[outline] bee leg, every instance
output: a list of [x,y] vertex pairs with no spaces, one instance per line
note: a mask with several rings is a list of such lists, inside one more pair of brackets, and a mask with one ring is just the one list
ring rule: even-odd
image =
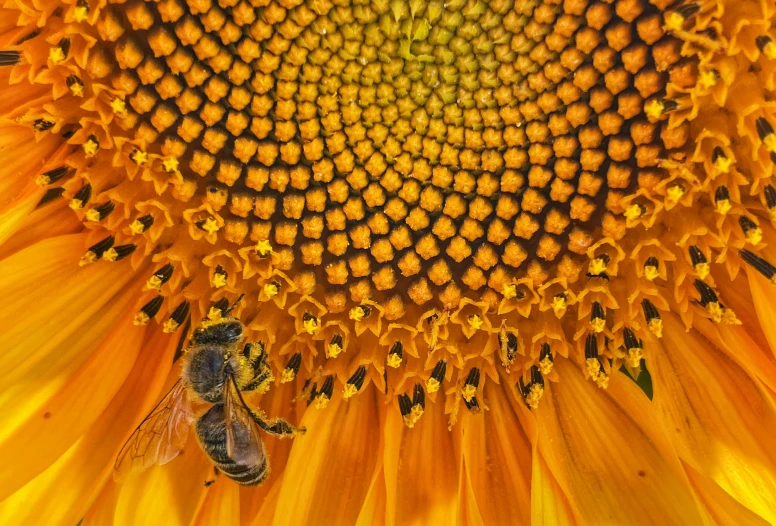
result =
[[266,421],[258,415],[254,413],[252,415],[255,422],[266,432],[270,434],[282,437],[291,436],[298,434],[303,434],[307,431],[305,427],[296,428],[284,420],[277,418],[270,421]]
[[263,353],[256,362],[254,369],[254,379],[241,390],[246,391],[251,391],[258,390],[264,392],[269,386],[268,384],[274,379],[270,366],[264,361],[265,353]]

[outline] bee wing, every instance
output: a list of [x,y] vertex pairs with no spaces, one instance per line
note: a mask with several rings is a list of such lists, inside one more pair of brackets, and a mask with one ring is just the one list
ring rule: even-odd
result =
[[250,410],[243,398],[238,388],[234,377],[230,376],[225,396],[226,436],[227,455],[236,463],[246,465],[254,465],[262,463],[263,445]]
[[184,447],[188,436],[190,422],[193,416],[191,401],[184,383],[179,379],[167,394],[135,430],[120,451],[114,466],[114,479],[118,482],[125,480],[129,475],[143,471],[155,464],[165,464],[177,456]]

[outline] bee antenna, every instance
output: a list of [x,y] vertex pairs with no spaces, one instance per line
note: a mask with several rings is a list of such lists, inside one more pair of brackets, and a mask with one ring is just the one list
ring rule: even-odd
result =
[[224,318],[225,317],[231,313],[240,301],[244,298],[245,294],[241,294],[223,313]]

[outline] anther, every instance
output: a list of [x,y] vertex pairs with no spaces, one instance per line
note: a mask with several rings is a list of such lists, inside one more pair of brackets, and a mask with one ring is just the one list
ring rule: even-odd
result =
[[765,186],[764,190],[764,194],[765,200],[769,215],[772,221],[776,221],[776,188],[769,184]]
[[739,223],[744,233],[746,241],[755,246],[759,244],[762,240],[763,235],[762,231],[752,220],[747,217],[742,215],[743,216],[739,216]]
[[565,313],[565,310],[567,305],[566,292],[554,296],[551,302],[551,305],[556,316],[560,316]]
[[154,273],[148,280],[146,283],[146,288],[148,289],[159,290],[163,284],[165,284],[171,277],[175,268],[172,264],[168,263],[156,271]]
[[15,51],[0,51],[0,66],[13,66],[19,64],[21,61],[21,52]]
[[756,38],[755,42],[760,51],[768,58],[772,60],[776,58],[776,45],[771,38],[771,37],[763,35]]
[[715,194],[715,206],[718,213],[722,214],[726,214],[731,210],[732,206],[730,201],[730,197],[729,192],[726,186],[722,185],[716,189]]
[[137,326],[147,325],[151,319],[155,317],[161,308],[164,300],[163,296],[158,295],[144,305],[135,315],[133,322]]
[[225,315],[225,313],[229,307],[229,300],[224,297],[215,302],[211,307],[208,313],[208,319],[213,320],[222,319]]
[[482,317],[476,314],[472,314],[467,317],[467,322],[469,326],[475,329],[480,329],[484,323]]
[[701,296],[700,302],[702,306],[706,307],[710,303],[718,303],[718,298],[716,294],[710,286],[701,280],[695,279],[694,284]]
[[162,163],[164,171],[168,173],[173,173],[177,171],[179,167],[179,160],[175,157],[169,157],[164,159]]
[[706,278],[709,274],[710,270],[708,262],[702,251],[695,245],[691,245],[688,250],[693,267],[698,277],[702,280]]
[[72,172],[71,168],[66,166],[62,166],[49,171],[42,174],[37,177],[35,182],[39,186],[46,186],[54,183],[58,181],[64,177]]
[[163,323],[163,333],[171,333],[176,331],[183,323],[189,314],[190,308],[189,302],[184,300],[182,303],[177,306],[170,317]]
[[399,395],[399,403],[400,409],[404,423],[409,428],[413,428],[423,414],[425,407],[425,392],[420,384],[415,384],[413,391],[413,397],[411,400],[407,394]]
[[371,309],[367,306],[358,306],[353,308],[349,312],[349,319],[356,321],[361,321],[366,318],[371,314]]
[[515,299],[520,300],[524,299],[526,295],[524,291],[515,284],[511,283],[505,283],[502,288],[502,295],[507,299]]
[[91,185],[87,183],[77,191],[72,200],[70,201],[69,206],[71,209],[76,210],[82,209],[89,200],[91,196],[92,190]]
[[610,261],[610,257],[606,254],[601,254],[603,255],[598,256],[590,261],[588,269],[588,274],[592,276],[596,276],[600,275],[605,272],[608,265]]
[[332,358],[336,358],[344,349],[342,336],[339,334],[335,334],[331,339],[328,345],[327,344],[328,357]]
[[714,167],[718,172],[723,173],[728,173],[730,168],[732,164],[732,160],[727,157],[724,151],[721,147],[718,146],[713,149],[712,154],[712,163]]
[[592,303],[592,308],[591,312],[590,323],[591,327],[595,333],[599,333],[603,331],[605,327],[605,321],[606,315],[604,307],[597,301]]
[[149,229],[154,223],[154,217],[149,214],[148,215],[142,216],[136,219],[130,224],[129,228],[132,233],[138,235],[143,233]]
[[587,337],[585,345],[585,359],[587,360],[598,359],[598,347],[597,338],[594,333],[590,333]]
[[228,274],[224,268],[219,263],[215,269],[212,277],[211,284],[214,288],[219,288],[225,286],[227,283],[228,278]]
[[33,123],[32,127],[36,131],[43,132],[48,130],[52,128],[55,123],[44,119],[36,119]]
[[80,78],[74,75],[71,75],[66,78],[66,83],[72,95],[79,97],[82,97],[84,94],[84,85]]
[[103,256],[103,259],[110,262],[114,262],[119,261],[127,257],[133,253],[137,248],[137,244],[127,244],[125,245],[115,246],[106,251]]
[[70,39],[65,37],[60,40],[58,44],[50,49],[49,53],[49,57],[53,63],[57,64],[63,62],[67,58],[70,48]]
[[272,254],[273,250],[271,245],[269,241],[265,240],[260,240],[257,244],[255,248],[256,253],[259,257],[263,258],[267,257]]
[[753,253],[745,249],[740,251],[740,255],[743,261],[748,264],[769,280],[776,283],[776,267],[764,259]]
[[145,152],[136,148],[130,152],[129,157],[131,161],[139,166],[143,166],[148,160],[148,154]]
[[653,99],[645,105],[644,109],[647,116],[652,120],[656,120],[665,114],[678,108],[678,104],[674,101],[665,99]]
[[658,310],[650,300],[644,299],[642,302],[642,307],[649,330],[659,339],[662,335],[662,322]]
[[92,134],[88,137],[86,142],[82,145],[84,152],[87,157],[91,157],[96,154],[100,147],[99,141],[96,136]]
[[445,360],[439,360],[436,364],[432,370],[430,377],[426,382],[426,388],[429,393],[434,393],[438,391],[441,385],[445,378],[446,372],[447,364]]
[[776,134],[774,134],[774,130],[770,123],[764,117],[759,117],[756,122],[757,133],[768,151],[772,152],[776,152]]
[[90,10],[88,2],[85,0],[78,0],[76,3],[76,7],[74,11],[74,18],[76,22],[82,23],[86,21],[88,17]]
[[103,221],[102,220],[113,212],[115,208],[115,204],[111,201],[107,201],[107,202],[97,205],[91,209],[86,212],[85,217],[88,221],[95,222]]
[[317,333],[320,328],[320,320],[312,314],[306,312],[303,316],[303,328],[308,334],[313,335]]
[[666,19],[666,26],[668,30],[677,31],[681,30],[685,22],[689,20],[699,12],[700,6],[695,3],[689,3],[681,6],[667,14]]
[[641,217],[647,212],[647,208],[643,204],[639,203],[634,203],[628,206],[623,214],[626,219],[632,221]]
[[53,188],[49,188],[44,194],[36,206],[38,208],[46,204],[63,195],[65,189],[61,187],[55,187]]
[[285,368],[281,374],[280,383],[286,383],[291,382],[296,376],[300,369],[302,361],[302,354],[298,352],[293,354],[286,364]]
[[477,389],[479,385],[480,377],[480,372],[479,368],[475,367],[470,370],[464,383],[464,385],[461,391],[461,395],[465,401],[470,402],[474,398]]
[[278,295],[281,288],[281,284],[277,281],[272,281],[264,284],[263,291],[266,297],[270,299]]
[[505,322],[502,322],[502,325],[497,337],[499,345],[499,353],[504,367],[507,367],[513,363],[516,357],[518,350],[518,338],[511,332],[507,331]]
[[321,388],[317,393],[315,397],[316,403],[316,408],[321,409],[325,408],[333,395],[334,381],[334,377],[330,375],[326,377],[326,378]]
[[599,387],[604,388],[608,387],[608,378],[605,373],[602,365],[599,359],[597,336],[591,332],[586,339],[585,348],[585,355],[587,370],[590,377],[596,382]]
[[212,217],[208,217],[207,219],[198,221],[195,224],[199,229],[211,234],[217,233],[220,228],[217,223],[216,219]]
[[391,348],[388,354],[387,359],[387,366],[394,368],[398,368],[402,362],[403,356],[403,345],[400,341],[396,341]]
[[358,368],[348,380],[343,391],[343,395],[345,399],[352,397],[360,391],[365,381],[367,370],[366,366],[363,365],[358,367]]
[[89,248],[80,260],[79,265],[82,266],[92,263],[100,259],[105,253],[107,251],[113,247],[115,240],[114,236],[109,236]]
[[626,352],[625,361],[630,367],[635,368],[639,366],[644,353],[642,352],[643,346],[640,340],[638,340],[633,332],[630,328],[625,327],[623,330],[624,344]]
[[551,372],[554,362],[554,357],[549,344],[550,343],[544,342],[541,347],[539,357],[539,361],[538,365],[541,373],[546,376]]
[[659,277],[659,261],[656,257],[652,256],[645,261],[644,268],[644,274],[646,278],[650,281],[652,281],[658,277]]

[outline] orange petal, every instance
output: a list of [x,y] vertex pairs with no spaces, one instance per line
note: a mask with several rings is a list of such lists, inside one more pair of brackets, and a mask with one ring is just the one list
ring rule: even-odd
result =
[[0,261],[13,254],[43,239],[55,237],[80,232],[83,228],[83,224],[68,206],[66,199],[60,199],[36,209],[26,216],[16,232],[0,245]]
[[356,526],[376,526],[385,524],[386,514],[386,485],[383,470],[379,469],[372,482],[356,522]]
[[576,524],[570,507],[565,495],[553,476],[541,455],[536,451],[533,456],[532,469],[531,502],[531,526],[572,526]]
[[747,267],[746,271],[749,281],[754,307],[762,329],[770,346],[771,351],[776,357],[776,293],[776,286],[755,270]]
[[460,425],[449,431],[443,403],[439,402],[426,404],[425,412],[412,430],[405,427],[397,407],[391,407],[387,415],[385,427],[385,442],[384,469],[386,481],[386,525],[400,525],[455,524],[459,517],[459,483],[461,464]]
[[238,485],[225,476],[219,476],[215,483],[210,487],[197,517],[193,524],[195,526],[238,526],[240,523],[240,495]]
[[113,526],[136,526],[140,525],[189,526],[200,508],[207,491],[205,482],[213,477],[213,465],[201,450],[193,431],[188,440],[186,449],[172,461],[162,466],[154,466],[146,472],[128,480],[120,486],[119,495],[114,517]]
[[[273,525],[300,524],[326,524],[349,525],[355,523],[378,465],[381,448],[381,440],[379,416],[380,412],[375,388],[371,386],[356,396],[346,401],[337,393],[325,409],[317,409],[312,405],[306,412],[301,424],[307,428],[307,434],[295,438],[289,459],[283,474],[283,481],[278,498]],[[269,436],[268,440],[278,440]]]
[[[84,436],[45,471],[0,504],[0,524],[33,524],[37,517],[45,516],[51,524],[75,524],[87,511],[106,483],[110,478],[116,456],[124,441],[138,423],[157,402],[169,372],[178,339],[162,332],[160,327],[143,344],[141,353],[132,371],[118,393],[110,400],[110,404]],[[115,347],[103,354],[110,356],[121,350]],[[51,499],[51,495],[57,495],[57,499]],[[58,438],[57,433],[50,438]]]
[[665,316],[663,342],[653,341],[648,344],[647,360],[654,387],[653,403],[680,457],[698,471],[711,479],[734,498],[772,523],[776,523],[776,450],[773,439],[776,434],[776,415],[771,398],[732,360],[694,330],[687,332],[675,316]]
[[114,484],[107,484],[99,495],[87,514],[83,517],[83,521],[80,526],[102,526],[112,524],[116,505],[118,498],[118,486]]
[[577,521],[592,524],[698,524],[701,519],[683,473],[677,473],[676,460],[664,457],[665,453],[639,425],[640,414],[631,414],[619,406],[612,395],[584,378],[579,368],[564,360],[556,360],[561,381],[551,385],[535,413],[538,423],[538,449],[569,501]]
[[485,404],[490,410],[478,415],[469,415],[463,422],[463,439],[462,444],[465,470],[481,517],[485,524],[529,523],[531,511],[531,445],[508,399],[507,389],[511,388],[503,384],[487,383],[485,393]]

